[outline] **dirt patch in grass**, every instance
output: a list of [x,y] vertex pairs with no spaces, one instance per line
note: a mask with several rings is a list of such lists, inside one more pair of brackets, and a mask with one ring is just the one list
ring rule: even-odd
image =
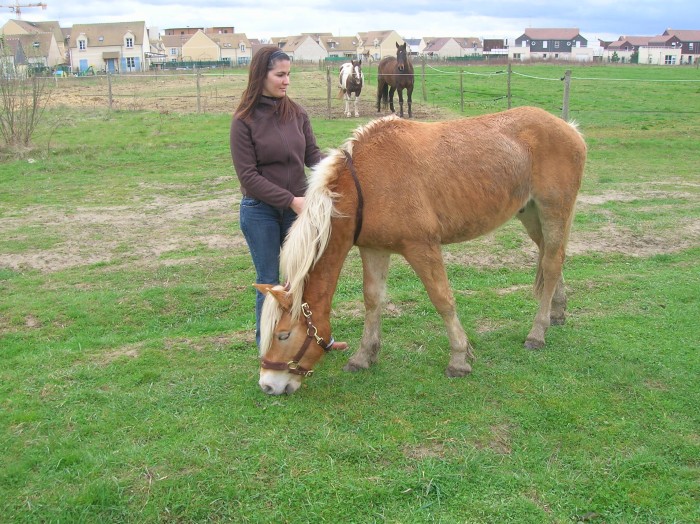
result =
[[[17,231],[42,228],[61,240],[46,248],[0,253],[0,267],[14,270],[31,269],[49,272],[98,263],[110,264],[171,265],[190,263],[198,251],[207,250],[245,253],[247,249],[243,236],[234,224],[238,195],[232,192],[218,197],[188,202],[161,195],[150,203],[96,208],[78,208],[67,213],[58,209],[36,206],[25,209],[22,213],[0,220],[0,237],[9,239],[17,236]],[[700,223],[691,219],[678,222],[671,231],[652,230],[637,234],[613,223],[603,224],[594,231],[573,230],[568,249],[569,256],[587,253],[616,253],[643,257],[680,251],[698,243],[700,239]],[[464,245],[464,249],[444,252],[446,263],[483,267],[530,267],[536,259],[536,248],[523,234],[522,246],[507,249],[498,243],[497,234],[493,233]],[[650,196],[616,192],[608,194],[581,196],[579,208],[593,208],[612,201],[631,201]],[[518,223],[506,226],[520,229]]]

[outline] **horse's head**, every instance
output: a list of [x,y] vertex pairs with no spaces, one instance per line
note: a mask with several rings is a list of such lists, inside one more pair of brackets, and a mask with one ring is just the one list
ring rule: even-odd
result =
[[300,387],[303,378],[311,375],[314,367],[326,351],[330,350],[335,342],[331,339],[326,341],[320,335],[313,321],[312,314],[307,304],[301,305],[301,312],[296,319],[292,312],[292,298],[286,288],[280,285],[255,284],[256,288],[262,293],[267,295],[263,308],[261,319],[261,340],[260,344],[261,362],[259,385],[264,392],[273,395],[292,394]]
[[352,75],[355,80],[357,84],[361,85],[363,78],[361,68],[361,60],[351,60],[352,71]]
[[396,55],[398,68],[402,73],[407,67],[408,60],[407,49],[407,45],[406,43],[399,45],[397,41],[396,46],[397,50]]

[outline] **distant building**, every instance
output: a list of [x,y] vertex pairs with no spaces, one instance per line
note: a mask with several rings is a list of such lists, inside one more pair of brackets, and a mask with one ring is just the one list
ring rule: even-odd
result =
[[578,28],[528,28],[520,37],[516,38],[515,43],[509,50],[509,58],[516,61],[539,60],[567,60],[584,62],[593,60],[594,50],[587,47],[587,39],[581,35]]

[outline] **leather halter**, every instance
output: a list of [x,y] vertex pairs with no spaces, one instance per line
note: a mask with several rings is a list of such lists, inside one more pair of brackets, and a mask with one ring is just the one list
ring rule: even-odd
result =
[[318,345],[323,348],[324,352],[331,350],[335,341],[332,336],[327,344],[324,339],[318,335],[318,331],[312,320],[312,314],[307,303],[303,303],[301,307],[307,326],[307,336],[299,351],[289,362],[272,362],[262,357],[261,364],[261,368],[266,369],[284,371],[301,376],[308,377],[313,374],[313,369],[308,369],[301,366],[300,362],[307,350],[311,342],[315,340]]
[[353,179],[357,191],[358,199],[356,218],[356,226],[354,236],[354,244],[356,244],[362,228],[364,200],[358,177],[350,154],[347,150],[343,150],[344,156],[345,154],[347,164]]

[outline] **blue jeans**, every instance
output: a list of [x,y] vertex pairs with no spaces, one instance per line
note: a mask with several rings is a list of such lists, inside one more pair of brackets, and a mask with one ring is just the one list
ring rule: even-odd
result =
[[[291,209],[284,209],[272,207],[257,199],[249,197],[242,197],[240,204],[240,226],[248,245],[256,272],[256,284],[279,284],[279,258],[281,247],[288,231],[297,216]],[[259,348],[260,340],[260,317],[265,296],[256,290],[256,343]]]

